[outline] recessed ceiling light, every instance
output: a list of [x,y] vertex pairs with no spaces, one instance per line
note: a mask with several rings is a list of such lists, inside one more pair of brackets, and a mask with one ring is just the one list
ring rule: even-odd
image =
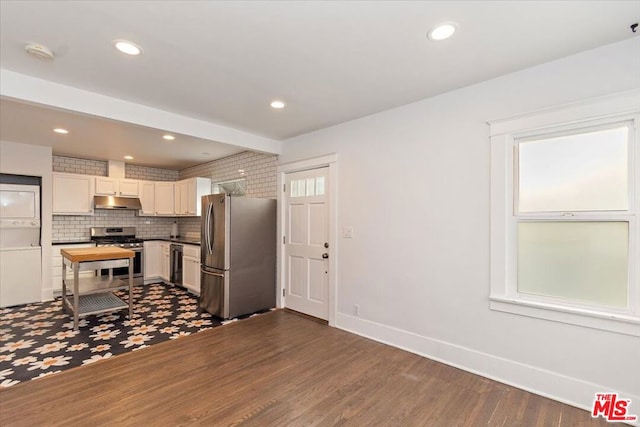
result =
[[52,130],[55,131],[53,132],[60,134],[67,134],[69,133],[68,130],[67,130],[63,128],[56,128]]
[[275,100],[271,102],[270,106],[275,109],[281,109],[285,107],[285,103],[281,101],[277,100]]
[[163,139],[171,141],[176,139],[175,138],[174,136],[169,134],[165,134],[164,136],[163,134]]
[[40,59],[49,60],[53,60],[54,56],[53,52],[47,47],[43,45],[35,43],[31,43],[24,46],[27,53]]
[[131,157],[133,156],[128,155],[124,156],[124,159],[128,160],[132,160],[135,158]]
[[446,39],[450,37],[454,34],[457,29],[457,24],[450,22],[446,22],[448,23],[443,23],[438,25],[431,29],[428,33],[428,38],[435,41],[438,41]]
[[124,40],[114,40],[113,43],[116,49],[125,54],[134,56],[142,54],[142,48],[137,44],[130,41]]

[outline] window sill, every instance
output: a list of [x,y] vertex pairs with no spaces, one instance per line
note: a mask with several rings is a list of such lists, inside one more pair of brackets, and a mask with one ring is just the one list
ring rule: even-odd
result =
[[554,305],[552,304],[520,300],[511,298],[494,296],[490,298],[490,309],[498,311],[530,317],[543,319],[563,323],[640,337],[640,316],[608,313],[593,310]]

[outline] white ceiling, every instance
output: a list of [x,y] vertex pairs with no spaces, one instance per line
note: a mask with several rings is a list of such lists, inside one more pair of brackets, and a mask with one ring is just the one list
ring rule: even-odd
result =
[[[87,159],[125,161],[122,156],[129,155],[135,159],[125,162],[143,166],[180,170],[194,165],[225,157],[244,151],[244,148],[216,142],[201,138],[170,132],[176,139],[172,141],[165,140],[161,137],[167,133],[156,129],[84,114],[74,113],[64,110],[5,99],[0,99],[0,140],[31,143],[53,147],[54,154]],[[52,132],[52,129],[60,127],[70,130],[68,135],[62,135]]]
[[[445,92],[596,47],[633,37],[630,25],[640,20],[640,1],[282,1],[0,1],[0,67],[5,70],[101,94],[274,140],[282,140]],[[193,138],[184,133],[181,143],[158,145],[156,130],[72,113],[68,127],[79,127],[81,138],[72,128],[65,144],[49,132],[53,122],[62,123],[71,112],[17,103],[7,95],[9,88],[2,84],[1,139],[51,145],[57,154],[105,159],[130,154],[137,158],[133,163],[178,169],[246,149],[231,138]],[[445,20],[459,23],[459,31],[449,40],[434,43],[426,38],[427,29]],[[110,41],[121,38],[133,40],[145,49],[141,57],[126,57],[114,50]],[[46,45],[57,55],[54,62],[39,60],[26,54],[23,47],[31,41]],[[268,103],[277,98],[288,103],[284,110],[272,110]],[[120,151],[130,147],[131,154]]]

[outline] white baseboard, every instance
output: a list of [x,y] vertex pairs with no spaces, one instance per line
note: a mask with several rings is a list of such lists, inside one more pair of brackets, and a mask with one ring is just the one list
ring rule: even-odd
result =
[[[343,330],[458,368],[526,391],[586,410],[591,412],[595,393],[617,391],[626,399],[632,399],[631,414],[640,416],[640,397],[620,390],[611,390],[605,386],[566,376],[561,374],[457,345],[427,337],[341,313],[336,314],[336,327]],[[640,419],[631,425],[640,426]]]

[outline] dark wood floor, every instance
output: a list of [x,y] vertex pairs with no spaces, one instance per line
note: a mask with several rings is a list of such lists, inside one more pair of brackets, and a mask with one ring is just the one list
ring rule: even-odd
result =
[[86,366],[75,368],[57,375],[28,382],[0,391],[0,426],[74,425],[91,426],[163,425],[172,426],[198,425],[215,426],[477,426],[582,426],[609,425],[601,419],[593,420],[587,412],[438,363],[280,310],[273,312]]

